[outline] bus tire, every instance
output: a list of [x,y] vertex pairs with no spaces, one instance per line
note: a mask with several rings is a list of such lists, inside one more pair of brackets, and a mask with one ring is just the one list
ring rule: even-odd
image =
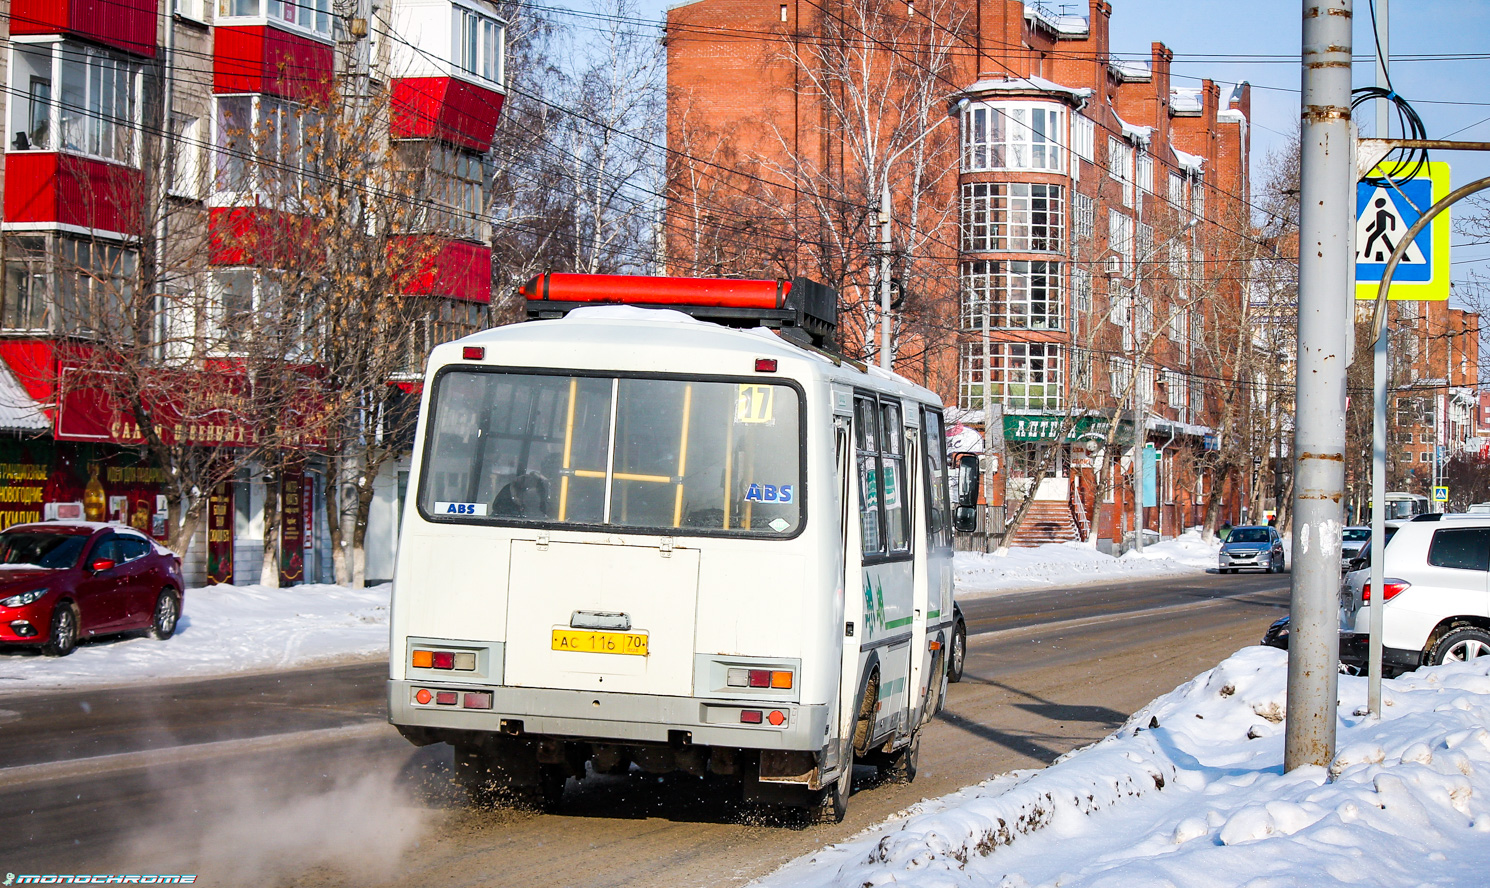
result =
[[966,626],[960,619],[955,625],[947,661],[947,676],[949,683],[957,683],[962,679],[964,662],[966,655]]
[[921,731],[918,729],[913,732],[909,742],[899,750],[886,755],[880,770],[881,778],[894,784],[911,784],[917,775]]
[[867,753],[871,741],[879,695],[879,672],[873,672],[866,683],[861,698],[861,702],[855,724],[852,748],[855,757],[864,757]]
[[846,817],[847,806],[852,784],[853,762],[851,758],[842,770],[838,778],[830,785],[815,792],[814,802],[809,812],[809,819],[812,823],[823,824],[832,824],[841,823]]

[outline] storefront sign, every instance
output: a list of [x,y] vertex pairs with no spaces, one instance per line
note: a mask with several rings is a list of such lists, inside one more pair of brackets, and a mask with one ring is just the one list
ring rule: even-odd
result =
[[207,580],[208,584],[231,584],[233,580],[234,535],[235,511],[231,484],[219,484],[208,499]]
[[280,501],[281,508],[280,529],[281,555],[280,580],[282,585],[294,585],[304,580],[304,544],[305,538],[304,513],[304,473],[287,471],[282,475]]
[[[1085,416],[1070,417],[1060,414],[1040,414],[1020,415],[1006,414],[1003,419],[1005,441],[1053,442],[1063,429],[1067,429],[1063,440],[1070,442],[1093,437],[1105,438],[1111,425],[1111,420],[1105,417]],[[1119,429],[1127,428],[1128,424],[1124,423]]]

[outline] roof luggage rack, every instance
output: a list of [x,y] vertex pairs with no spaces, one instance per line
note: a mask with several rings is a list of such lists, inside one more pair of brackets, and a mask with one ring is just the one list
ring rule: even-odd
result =
[[837,291],[823,284],[800,277],[789,281],[545,273],[534,278],[518,290],[525,301],[528,319],[558,319],[574,309],[608,304],[681,311],[697,319],[731,327],[750,328],[761,326],[780,330],[786,338],[819,348],[831,348],[837,327]]

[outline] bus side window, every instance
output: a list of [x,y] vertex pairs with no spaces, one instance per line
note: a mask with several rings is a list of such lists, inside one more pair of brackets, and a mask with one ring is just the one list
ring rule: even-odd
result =
[[904,435],[899,404],[886,402],[881,405],[882,434],[881,439],[881,458],[882,490],[888,547],[891,553],[904,553],[910,551],[910,513],[904,451]]
[[855,398],[855,428],[863,551],[865,555],[881,554],[884,550],[880,504],[880,478],[878,468],[878,418],[874,401],[862,398]]
[[929,509],[927,525],[929,530],[931,545],[938,548],[950,547],[952,543],[950,528],[950,515],[945,440],[942,416],[939,412],[926,409],[922,412],[923,448],[926,460],[928,494],[927,501]]

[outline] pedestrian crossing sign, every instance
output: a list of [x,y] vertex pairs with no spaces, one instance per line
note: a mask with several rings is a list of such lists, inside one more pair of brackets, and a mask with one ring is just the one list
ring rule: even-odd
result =
[[[1392,185],[1377,177],[1388,173],[1392,163],[1376,168],[1370,177],[1357,183],[1356,220],[1355,228],[1357,299],[1374,300],[1388,260],[1404,234],[1434,202],[1450,192],[1449,164],[1428,162],[1416,178],[1396,180]],[[1388,298],[1394,300],[1446,300],[1449,295],[1449,250],[1451,221],[1446,210],[1437,216],[1410,244],[1394,272]]]

